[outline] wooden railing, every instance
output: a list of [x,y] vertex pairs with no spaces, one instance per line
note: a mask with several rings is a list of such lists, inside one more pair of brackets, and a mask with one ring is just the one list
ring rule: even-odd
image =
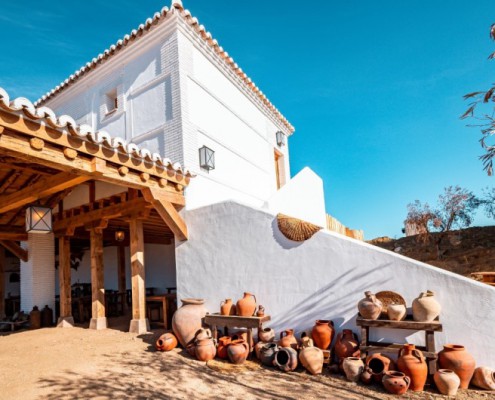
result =
[[326,227],[328,230],[333,231],[352,238],[363,241],[364,239],[364,234],[363,230],[350,229],[345,226],[339,221],[327,213],[326,218],[327,225]]

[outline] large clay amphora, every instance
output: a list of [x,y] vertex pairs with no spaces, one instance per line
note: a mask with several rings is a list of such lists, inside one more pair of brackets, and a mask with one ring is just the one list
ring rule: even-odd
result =
[[413,300],[412,306],[413,320],[420,322],[431,322],[439,316],[441,309],[440,305],[436,299],[433,291],[429,290],[421,293],[417,299]]
[[155,345],[157,350],[160,351],[169,351],[177,347],[178,342],[175,336],[171,333],[164,333],[164,334],[160,336]]
[[227,350],[229,360],[234,364],[240,364],[244,363],[248,356],[249,352],[249,346],[246,341],[242,339],[238,339],[233,341],[228,345]]
[[382,381],[383,385],[387,391],[395,395],[402,395],[407,391],[410,384],[410,378],[401,372],[395,371],[389,371],[383,375]]
[[205,308],[203,299],[182,299],[183,305],[173,314],[172,325],[173,331],[179,341],[184,348],[186,348],[188,344],[192,343],[195,337],[196,332],[202,327],[202,320],[208,311]]
[[244,316],[249,317],[254,315],[256,308],[256,298],[253,294],[246,292],[245,292],[243,298],[237,301],[236,309],[238,317],[239,316]]
[[304,337],[302,340],[301,349],[299,355],[299,360],[304,367],[313,375],[321,374],[323,366],[324,358],[323,351],[317,347],[313,346],[313,340],[308,337]]
[[382,310],[382,305],[381,301],[377,299],[375,295],[371,291],[366,291],[365,294],[366,297],[362,299],[358,302],[358,306],[359,314],[365,319],[377,320],[380,315]]
[[195,353],[196,357],[199,361],[203,361],[205,362],[214,359],[216,353],[216,349],[215,340],[212,338],[204,338],[206,339],[197,340],[195,343]]
[[297,350],[298,345],[298,341],[294,335],[294,330],[292,329],[286,329],[286,330],[280,333],[280,339],[278,342],[278,346],[281,347],[290,347],[296,350]]
[[312,328],[311,335],[314,342],[315,346],[323,350],[327,350],[330,346],[332,342],[335,332],[333,321],[327,320],[316,320],[314,327]]
[[456,396],[460,383],[460,378],[456,375],[454,371],[446,369],[439,369],[434,375],[434,381],[437,388],[440,393],[444,395],[451,396]]
[[220,309],[220,314],[225,316],[228,315],[236,315],[236,308],[232,301],[232,299],[227,299],[223,301],[222,301]]
[[460,378],[460,389],[467,389],[475,371],[475,359],[466,351],[465,347],[461,345],[448,344],[443,347],[445,348],[438,354],[438,361],[440,368],[453,370]]
[[405,344],[399,352],[399,356],[397,362],[397,367],[399,371],[403,373],[411,379],[411,382],[409,388],[413,391],[423,391],[428,375],[428,369],[426,361],[421,351],[417,350],[413,344]]
[[351,357],[360,357],[359,343],[356,334],[351,331],[353,330],[345,329],[338,334],[334,347],[335,354],[337,358],[340,366],[344,358]]

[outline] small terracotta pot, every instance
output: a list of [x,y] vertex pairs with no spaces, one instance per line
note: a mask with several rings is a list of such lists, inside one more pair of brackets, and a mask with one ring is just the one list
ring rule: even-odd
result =
[[460,383],[460,378],[456,375],[454,371],[446,369],[439,369],[434,375],[434,381],[437,388],[440,393],[444,395],[451,396],[455,396],[459,387]]
[[164,333],[164,334],[160,336],[155,345],[157,350],[162,351],[169,351],[177,347],[178,343],[177,338],[171,333]]
[[296,350],[297,350],[298,346],[298,342],[295,336],[294,335],[294,330],[292,329],[286,329],[286,330],[280,333],[280,339],[278,343],[279,348],[280,347],[290,347]]
[[366,366],[370,369],[374,381],[378,382],[382,381],[383,376],[387,371],[395,369],[395,364],[392,359],[380,353],[376,353],[367,357],[365,362]]
[[405,344],[399,352],[399,356],[397,362],[397,369],[411,379],[410,386],[409,388],[413,391],[423,391],[428,375],[428,367],[422,352],[416,349],[414,344]]
[[236,309],[237,313],[237,315],[242,316],[247,316],[249,317],[254,315],[256,308],[256,302],[257,304],[256,298],[253,294],[246,292],[245,292],[243,298],[237,301]]
[[261,348],[267,343],[260,341],[259,341],[254,345],[254,349],[255,353],[257,359],[260,359],[261,352]]
[[334,351],[340,366],[341,366],[344,358],[351,357],[360,357],[359,343],[357,337],[358,336],[351,331],[353,330],[345,329],[337,335],[336,341],[334,347]]
[[263,365],[268,366],[273,366],[273,364],[274,358],[276,353],[279,349],[276,343],[266,343],[261,347],[260,352],[260,360]]
[[259,340],[266,343],[271,342],[274,340],[275,336],[275,331],[271,328],[264,328],[260,330],[259,329],[258,336]]
[[227,350],[229,360],[234,364],[240,364],[244,363],[248,356],[249,352],[249,347],[246,341],[242,339],[238,339],[233,341],[228,345]]
[[257,317],[263,317],[265,314],[265,308],[261,305],[259,305],[258,310],[256,314]]
[[460,389],[467,389],[475,371],[475,360],[466,350],[463,345],[448,344],[444,345],[444,349],[438,353],[438,363],[440,368],[453,370],[460,378]]
[[405,306],[402,304],[389,304],[387,307],[387,313],[389,320],[396,321],[400,321],[404,319],[405,319],[407,310]]
[[195,353],[197,360],[205,362],[214,359],[216,352],[216,347],[215,342],[213,338],[204,338],[206,339],[196,340],[195,345]]
[[277,367],[282,371],[287,372],[295,370],[297,366],[298,361],[297,360],[298,358],[297,351],[290,347],[280,347],[276,353],[273,361],[273,365]]
[[231,342],[231,338],[228,336],[223,336],[218,339],[217,352],[217,356],[221,359],[227,359],[228,357],[227,348],[228,346]]
[[408,389],[410,382],[410,378],[401,372],[395,371],[389,371],[383,375],[382,381],[383,385],[388,392],[397,395],[401,395],[405,393]]
[[221,302],[220,310],[220,314],[225,316],[230,315],[236,315],[236,306],[233,304],[232,299],[227,299]]
[[487,367],[479,367],[475,369],[473,377],[471,383],[476,386],[483,389],[490,390],[495,390],[495,370],[491,369]]
[[369,319],[374,320],[378,319],[381,313],[382,309],[382,305],[381,301],[377,299],[375,295],[372,292],[368,291],[364,293],[366,297],[362,299],[358,302],[358,306],[359,314],[365,319]]
[[333,340],[334,334],[335,336],[335,331],[333,321],[327,320],[316,320],[313,329],[312,327],[311,335],[316,347],[317,347],[323,350],[328,350]]
[[302,340],[301,349],[299,353],[299,360],[306,370],[308,370],[311,374],[316,375],[322,373],[324,358],[323,351],[317,347],[313,346],[313,341],[308,337],[304,337]]
[[361,377],[360,377],[362,382],[367,385],[371,384],[374,379],[372,370],[368,366],[367,368],[366,364],[361,375]]
[[435,293],[429,290],[421,293],[418,298],[414,299],[412,304],[413,320],[420,322],[430,322],[440,315],[441,307],[435,297]]
[[353,382],[358,382],[364,370],[364,364],[362,360],[358,357],[348,357],[343,360],[342,366],[347,379]]

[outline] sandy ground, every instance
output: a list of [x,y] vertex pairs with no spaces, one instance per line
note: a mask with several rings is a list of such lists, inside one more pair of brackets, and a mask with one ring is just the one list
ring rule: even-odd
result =
[[[79,327],[70,329],[46,328],[34,331],[23,331],[0,335],[0,399],[166,399],[392,399],[397,397],[387,395],[380,386],[367,387],[345,381],[343,377],[327,373],[314,377],[301,370],[290,373],[284,373],[249,362],[243,366],[237,367],[217,361],[212,362],[209,366],[192,358],[179,348],[167,353],[156,352],[152,344],[161,331],[157,330],[152,334],[137,336],[118,330],[93,331]],[[471,390],[459,392],[457,399],[495,399],[495,393]],[[407,394],[401,398],[420,399],[445,399],[432,390],[421,394]],[[121,321],[120,326],[123,330],[126,324]]]

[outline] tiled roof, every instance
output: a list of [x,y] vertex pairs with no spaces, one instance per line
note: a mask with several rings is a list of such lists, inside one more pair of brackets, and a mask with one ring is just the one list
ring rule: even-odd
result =
[[43,122],[50,127],[59,130],[65,130],[67,134],[126,154],[131,158],[154,164],[162,168],[172,169],[176,172],[185,176],[191,177],[195,176],[190,170],[181,166],[180,163],[173,163],[167,158],[163,158],[157,153],[152,153],[148,150],[140,147],[133,143],[127,143],[124,139],[117,137],[112,137],[108,132],[102,131],[94,131],[91,126],[84,124],[78,125],[73,118],[67,115],[62,115],[58,117],[53,110],[45,106],[36,107],[32,102],[25,98],[21,97],[11,100],[8,94],[4,89],[0,87],[0,110],[4,110],[8,112],[21,112],[27,117],[32,120],[38,120]]
[[249,89],[253,91],[267,108],[276,116],[291,133],[295,130],[289,122],[254,83],[242,70],[212,36],[199,22],[197,18],[193,17],[189,11],[184,9],[181,0],[172,0],[171,9],[164,7],[161,11],[154,14],[153,18],[149,18],[136,29],[132,31],[82,67],[68,78],[34,103],[36,105],[41,105],[69,86],[73,84],[80,78],[97,67],[115,54],[128,46],[154,28],[154,27],[163,22],[168,14],[175,13],[183,18],[186,22],[215,52],[233,71]]

